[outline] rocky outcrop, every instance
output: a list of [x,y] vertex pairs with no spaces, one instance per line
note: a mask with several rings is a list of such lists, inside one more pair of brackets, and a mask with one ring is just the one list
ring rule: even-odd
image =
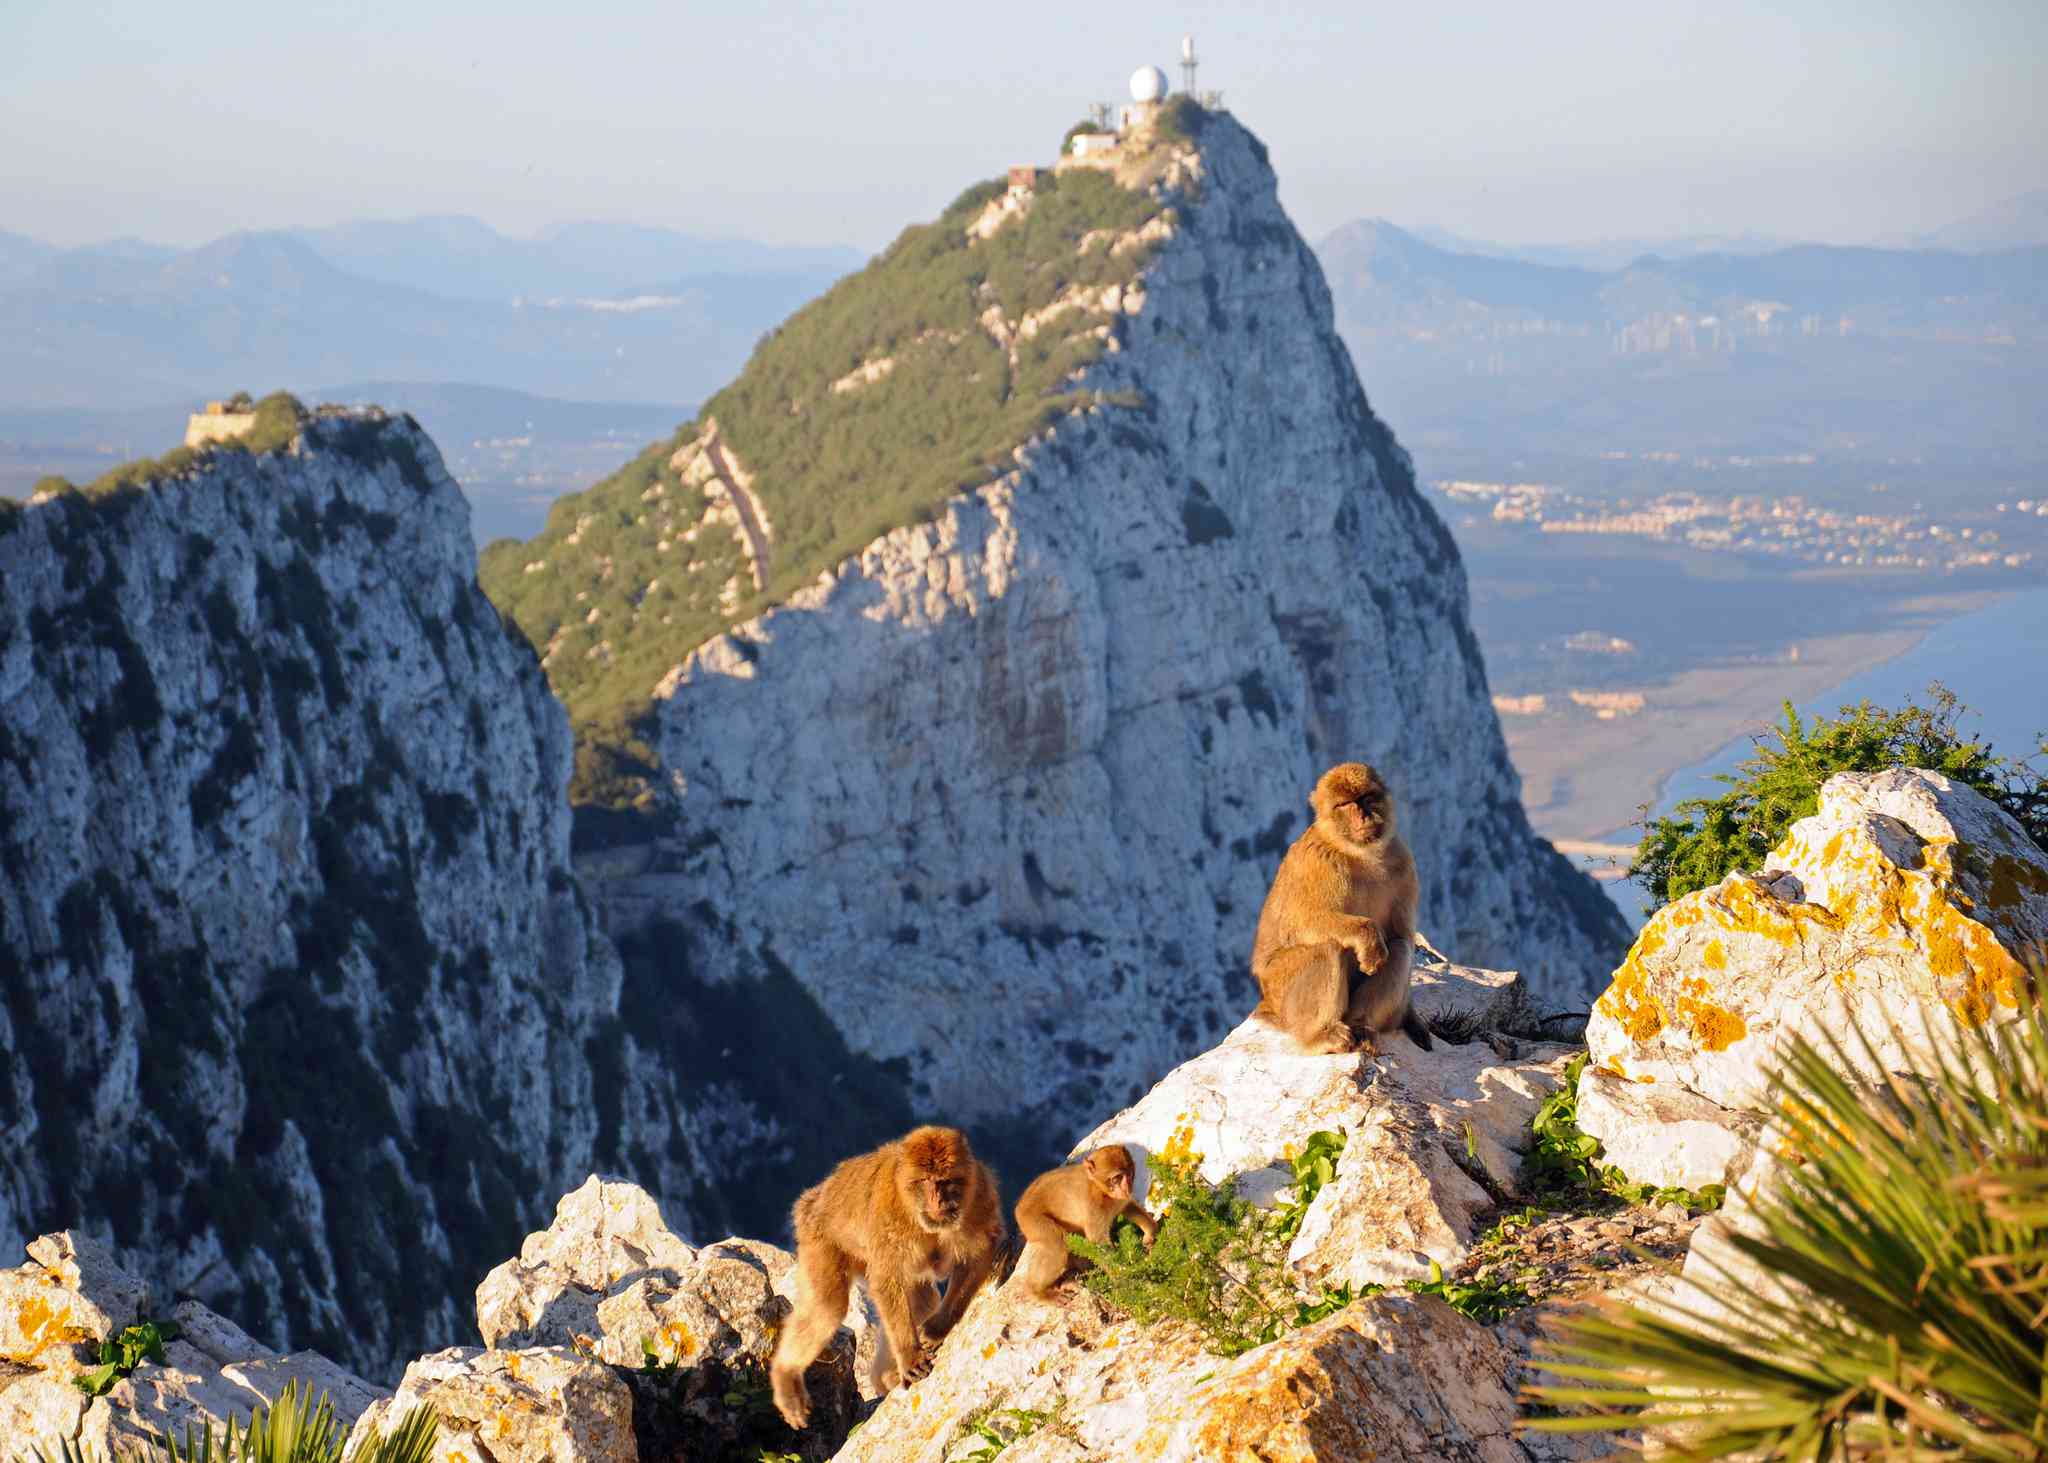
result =
[[[1449,1267],[1461,1259],[1476,1233],[1475,1216],[1495,1206],[1489,1187],[1506,1197],[1517,1193],[1519,1158],[1531,1142],[1530,1123],[1543,1099],[1559,1087],[1570,1049],[1528,1042],[1510,1058],[1478,1041],[1422,1053],[1403,1036],[1383,1036],[1381,1058],[1304,1056],[1291,1039],[1258,1021],[1247,1020],[1218,1046],[1169,1073],[1139,1102],[1085,1136],[1074,1152],[1122,1142],[1141,1162],[1160,1149],[1197,1157],[1201,1174],[1212,1183],[1234,1178],[1241,1194],[1268,1203],[1292,1182],[1289,1154],[1319,1129],[1345,1134],[1344,1161],[1306,1213],[1289,1260],[1306,1278],[1358,1285],[1426,1277],[1433,1262]],[[1474,972],[1473,983],[1483,985],[1493,972]],[[1450,970],[1447,981],[1461,984],[1464,973]]]
[[[982,1422],[1042,1414],[1002,1456],[1025,1459],[1186,1460],[1235,1457],[1507,1460],[1572,1455],[1538,1439],[1527,1449],[1512,1434],[1527,1338],[1498,1334],[1428,1297],[1372,1294],[1334,1315],[1225,1362],[1205,1349],[1197,1332],[1170,1324],[1140,1328],[1071,1283],[1040,1303],[1010,1284],[980,1297],[937,1353],[930,1378],[887,1398],[838,1455],[842,1460],[943,1460]],[[1347,1136],[1335,1174],[1308,1206],[1287,1261],[1304,1285],[1402,1283],[1457,1264],[1471,1251],[1477,1214],[1516,1192],[1534,1110],[1561,1083],[1567,1049],[1502,1036],[1420,1052],[1404,1036],[1386,1036],[1380,1058],[1306,1056],[1266,1028],[1248,1022],[1216,1047],[1171,1072],[1136,1105],[1086,1136],[1073,1152],[1121,1141],[1140,1159],[1142,1200],[1153,1155],[1163,1151],[1262,1204],[1282,1199],[1292,1180],[1287,1158],[1320,1129]],[[1439,969],[1422,1005],[1478,1013],[1516,1009],[1515,981],[1491,972]]]
[[[2048,858],[2009,815],[1972,790],[1930,770],[1898,768],[1875,774],[1837,773],[1823,786],[1816,813],[1793,824],[1758,875],[1737,874],[1665,906],[1649,921],[1596,1007],[1586,1035],[1591,1056],[1579,1093],[1580,1125],[1607,1145],[1607,1157],[1637,1180],[1693,1187],[1733,1179],[1747,1167],[1774,1106],[1770,1078],[1790,1040],[1842,1040],[1851,1064],[1899,1071],[1929,1047],[1929,1022],[2005,1020],[2017,1013],[2028,961],[2048,949]],[[1848,1034],[1852,1020],[1874,1044],[1870,1058]]]
[[[275,1406],[290,1385],[302,1399],[326,1398],[343,1432],[380,1398],[375,1387],[314,1352],[281,1355],[194,1301],[184,1300],[166,1308],[148,1282],[122,1268],[108,1247],[86,1235],[65,1232],[42,1236],[29,1245],[29,1264],[0,1272],[0,1442],[8,1459],[38,1448],[54,1459],[65,1444],[77,1445],[87,1457],[124,1457],[163,1434],[184,1442],[188,1430],[224,1432],[230,1420],[245,1428],[255,1410]],[[144,1360],[95,1398],[74,1383],[98,1365],[97,1345],[144,1321],[157,1321],[168,1336],[160,1360]]]
[[351,1452],[419,1406],[433,1411],[439,1424],[433,1454],[438,1463],[639,1463],[633,1430],[633,1401],[626,1384],[613,1370],[564,1347],[504,1351],[455,1348],[424,1356],[407,1367],[395,1397],[372,1404],[356,1423],[344,1452]]
[[855,1421],[861,1394],[855,1382],[856,1361],[872,1362],[875,1347],[866,1309],[862,1305],[806,1375],[814,1409],[811,1430],[801,1438],[789,1432],[768,1402],[765,1369],[780,1325],[790,1312],[797,1279],[792,1255],[772,1245],[737,1237],[694,1249],[668,1229],[654,1200],[636,1184],[594,1177],[561,1200],[549,1229],[528,1235],[518,1256],[495,1268],[477,1290],[477,1325],[489,1347],[567,1347],[615,1369],[634,1396],[633,1426],[644,1458],[752,1455],[761,1449],[823,1457]]
[[49,494],[0,522],[0,1047],[14,1056],[0,1073],[0,1245],[63,1226],[88,1226],[164,1294],[192,1293],[277,1349],[312,1343],[364,1370],[465,1334],[474,1278],[603,1153],[651,1143],[690,1161],[691,1132],[660,1099],[662,1074],[621,1069],[617,956],[596,929],[567,863],[569,730],[530,654],[476,587],[467,504],[411,420],[331,411],[273,451],[208,448],[185,467],[99,494]]
[[[1280,208],[1263,147],[1225,114],[1155,171],[1174,208],[1149,227],[1159,251],[1134,284],[1072,306],[1098,312],[1109,351],[1075,383],[1103,395],[1024,446],[1006,475],[877,540],[772,611],[695,650],[660,687],[658,754],[680,809],[676,834],[634,860],[614,850],[594,890],[616,934],[645,941],[655,989],[799,989],[854,1051],[900,1067],[911,1105],[1017,1138],[1015,1167],[1047,1156],[1030,1135],[1108,1113],[1233,1026],[1253,1004],[1247,961],[1254,919],[1279,855],[1306,824],[1308,788],[1336,760],[1369,760],[1389,777],[1423,878],[1421,921],[1433,941],[1462,962],[1517,966],[1549,1008],[1585,1002],[1625,944],[1625,928],[1596,888],[1528,830],[1469,622],[1465,573],[1447,530],[1416,490],[1411,461],[1372,413],[1331,323],[1329,296],[1314,258]],[[900,389],[900,372],[862,387],[864,398]]]

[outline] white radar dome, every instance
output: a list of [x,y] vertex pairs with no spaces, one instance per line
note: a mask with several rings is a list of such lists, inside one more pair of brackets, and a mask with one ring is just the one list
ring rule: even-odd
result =
[[1147,65],[1139,68],[1132,74],[1129,85],[1133,101],[1141,103],[1157,102],[1166,96],[1168,89],[1168,81],[1165,73],[1157,66]]

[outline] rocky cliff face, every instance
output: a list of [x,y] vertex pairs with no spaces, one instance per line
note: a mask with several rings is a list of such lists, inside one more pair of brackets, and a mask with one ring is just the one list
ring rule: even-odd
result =
[[370,412],[309,419],[282,451],[212,450],[174,474],[97,495],[52,495],[0,518],[0,1044],[0,1252],[43,1230],[78,1224],[112,1240],[163,1294],[195,1294],[277,1345],[313,1345],[375,1373],[425,1343],[462,1335],[474,1280],[621,1132],[621,1075],[605,1044],[616,1023],[620,970],[567,869],[569,729],[531,657],[475,585],[466,503],[417,426]]
[[[1306,792],[1327,765],[1355,757],[1389,778],[1422,874],[1422,928],[1458,961],[1520,968],[1543,1000],[1583,1004],[1625,947],[1627,933],[1605,898],[1528,830],[1467,617],[1467,580],[1448,531],[1415,490],[1411,461],[1372,413],[1337,335],[1319,266],[1280,208],[1263,146],[1225,115],[1213,114],[1195,141],[1157,145],[1130,181],[1164,191],[1174,207],[1110,249],[1157,248],[1136,281],[1065,298],[1057,310],[1089,312],[1108,348],[1078,381],[1097,401],[1026,443],[1005,476],[876,541],[787,601],[690,654],[658,692],[659,759],[680,804],[680,831],[658,848],[609,856],[593,889],[617,931],[649,950],[647,979],[727,989],[791,978],[856,1050],[901,1067],[914,1107],[957,1121],[1063,1132],[1110,1111],[1237,1022],[1254,1000],[1246,962],[1256,913],[1282,851],[1307,823]],[[1021,349],[1035,326],[995,311],[983,327]],[[893,376],[855,369],[853,391],[888,392]],[[749,472],[747,440],[725,433],[725,458]],[[1015,204],[997,202],[976,226],[997,235]]]

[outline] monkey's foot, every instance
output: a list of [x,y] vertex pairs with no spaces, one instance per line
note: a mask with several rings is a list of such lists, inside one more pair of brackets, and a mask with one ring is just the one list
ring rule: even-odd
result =
[[1433,1038],[1427,1026],[1412,1008],[1404,1013],[1401,1028],[1420,1049],[1427,1051],[1434,1049]]
[[1304,1050],[1310,1054],[1319,1055],[1349,1054],[1360,1050],[1373,1051],[1369,1036],[1362,1047],[1358,1032],[1340,1023],[1333,1022],[1311,1038],[1302,1043]]
[[[774,1401],[777,1410],[787,1425],[793,1430],[802,1431],[807,1425],[810,1408],[810,1400],[801,1378],[791,1379],[778,1375],[773,1378]],[[885,1384],[884,1390],[890,1390]]]

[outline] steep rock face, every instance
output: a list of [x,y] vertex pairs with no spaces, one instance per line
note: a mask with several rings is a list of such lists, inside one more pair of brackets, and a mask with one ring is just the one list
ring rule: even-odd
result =
[[431,444],[409,420],[329,412],[276,452],[212,451],[181,472],[99,496],[51,495],[0,521],[0,1051],[0,1252],[47,1228],[81,1225],[113,1241],[161,1292],[196,1294],[276,1346],[312,1344],[373,1374],[424,1345],[464,1337],[475,1278],[594,1160],[601,1116],[617,1139],[621,1075],[601,1046],[618,1006],[619,968],[567,869],[568,728],[526,649],[475,585],[466,505]]
[[1410,460],[1371,412],[1332,324],[1329,296],[1313,256],[1280,209],[1262,146],[1220,113],[1161,175],[1177,207],[1143,231],[1160,249],[1135,284],[1073,306],[1099,310],[1110,348],[1080,381],[1102,397],[1020,449],[1015,471],[878,540],[778,608],[693,652],[659,691],[659,758],[681,805],[679,835],[637,865],[615,856],[599,888],[615,932],[655,931],[667,968],[713,986],[790,973],[858,1052],[905,1064],[912,1101],[963,1122],[1102,1116],[1238,1021],[1254,1000],[1246,963],[1253,923],[1279,855],[1305,825],[1308,788],[1336,760],[1369,760],[1389,777],[1422,874],[1422,927],[1459,961],[1519,967],[1547,1002],[1585,1000],[1611,968],[1627,937],[1611,906],[1527,827],[1468,621],[1465,574],[1448,532],[1415,490]]

